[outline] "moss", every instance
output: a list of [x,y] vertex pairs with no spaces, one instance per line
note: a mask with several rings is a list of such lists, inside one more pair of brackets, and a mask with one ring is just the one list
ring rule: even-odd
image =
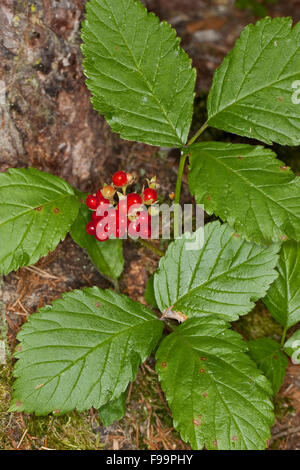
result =
[[[126,415],[119,423],[125,434],[132,435],[131,442],[139,449],[151,450],[170,449],[174,448],[179,449],[187,449],[188,447],[181,439],[179,434],[173,428],[173,422],[170,411],[167,405],[163,394],[161,390],[157,374],[154,369],[154,359],[150,358],[145,365],[143,365],[139,372],[136,380],[133,384],[130,394],[130,398],[127,402],[127,411]],[[138,432],[138,437],[135,436]]]
[[[8,413],[9,409],[13,379],[12,374],[12,365],[11,361],[0,369],[0,449],[10,450],[15,448],[36,450],[45,448],[59,450],[100,450],[104,448],[103,442],[106,441],[106,448],[112,448],[111,436],[115,438],[120,436],[120,442],[126,440],[126,446],[130,445],[130,448],[151,449],[177,448],[186,448],[178,433],[172,430],[172,418],[161,391],[157,375],[153,369],[147,365],[143,366],[138,375],[136,382],[132,385],[130,398],[127,404],[126,415],[122,420],[107,429],[100,425],[96,412],[88,412],[82,413],[74,412],[61,416],[55,416],[51,415],[43,417],[21,413]],[[136,432],[138,428],[139,440],[135,443]]]
[[168,409],[162,399],[163,394],[160,391],[160,387],[157,375],[155,372],[148,369],[147,373],[139,376],[134,384],[128,409],[137,420],[141,423],[148,419],[150,406],[155,413],[154,415],[152,412],[152,420],[154,425],[155,415],[168,427],[172,427],[172,420],[168,412]]
[[11,396],[11,386],[12,382],[11,369],[11,365],[6,364],[4,365],[0,365],[0,449],[4,449],[10,446],[9,440],[7,436],[8,426],[9,428],[10,415],[7,411],[9,407]]
[[[8,413],[11,397],[11,389],[13,380],[12,375],[12,365],[9,363],[1,367],[0,374],[0,449],[14,449],[21,443],[20,448],[40,449],[43,447],[60,450],[99,450],[103,448],[100,442],[100,435],[94,433],[92,427],[92,418],[89,412],[83,413],[74,412],[58,417],[53,416],[39,417],[32,415],[13,413]],[[24,431],[26,431],[25,438],[21,442]]]
[[240,319],[233,323],[233,328],[243,335],[247,340],[250,340],[265,336],[270,337],[278,341],[281,337],[282,333],[282,328],[272,317],[261,300],[256,305],[252,312],[245,316],[240,317]]
[[101,450],[103,447],[99,441],[99,435],[94,433],[91,426],[91,417],[88,412],[82,413],[73,412],[66,415],[57,417],[53,416],[39,417],[25,415],[25,423],[27,427],[29,435],[37,437],[32,443],[32,449],[44,447],[51,449],[62,450]]

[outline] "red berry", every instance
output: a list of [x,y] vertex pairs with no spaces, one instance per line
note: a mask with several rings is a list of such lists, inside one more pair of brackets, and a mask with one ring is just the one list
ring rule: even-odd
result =
[[142,199],[140,195],[136,193],[132,193],[128,194],[126,199],[127,201],[127,212],[131,206],[134,205],[141,205],[142,203]]
[[86,201],[87,206],[92,210],[96,210],[98,206],[98,198],[95,196],[91,194],[87,196]]
[[100,199],[98,196],[98,206],[96,211],[96,215],[99,217],[105,217],[107,216],[109,211],[112,206],[109,200],[103,197],[102,193]]
[[139,237],[140,228],[140,224],[136,221],[133,221],[129,224],[128,229],[128,234],[131,238],[136,239]]
[[97,209],[96,212],[96,216],[99,218],[107,217],[109,213],[109,211],[112,206],[103,206],[100,204]]
[[121,214],[126,216],[129,214],[133,215],[132,214],[132,210],[130,210],[131,207],[135,205],[136,207],[134,209],[138,210],[139,206],[143,203],[142,202],[141,196],[136,193],[133,193],[129,194],[120,200],[117,209],[120,213]]
[[121,237],[121,238],[125,236],[127,232],[128,226],[130,222],[128,219],[127,215],[121,212],[117,209],[116,212],[116,236],[117,238]]
[[94,223],[95,222],[89,222],[86,226],[86,232],[90,235],[96,235],[96,227]]
[[141,211],[139,214],[137,221],[137,227],[140,238],[147,239],[151,237],[151,218],[148,212],[146,211]]
[[113,184],[117,187],[121,187],[126,185],[128,182],[128,180],[127,173],[123,171],[118,171],[113,175],[112,180]]
[[138,215],[138,222],[144,225],[149,224],[151,222],[151,218],[148,212],[146,211],[141,211]]
[[95,212],[92,212],[91,219],[91,221],[95,223],[102,219],[103,217],[104,216],[99,216],[97,215],[97,211],[93,211]]
[[146,204],[151,204],[155,202],[156,202],[157,198],[157,193],[155,189],[150,188],[146,188],[143,193],[143,202]]
[[97,222],[95,229],[96,231],[95,237],[96,236],[97,241],[106,241],[109,237],[108,230],[109,228],[107,220],[104,220],[104,218]]
[[130,223],[128,229],[128,233],[130,237],[135,238],[141,237],[142,238],[150,238],[149,231],[151,232],[151,218],[147,211],[144,210],[137,213],[137,218]]
[[101,189],[98,189],[96,193],[96,195],[98,199],[98,204],[102,204],[107,203],[105,204],[110,204],[110,203],[109,199],[107,199],[103,196],[102,191]]
[[127,216],[127,199],[125,196],[124,198],[120,200],[116,208],[117,211],[122,215]]

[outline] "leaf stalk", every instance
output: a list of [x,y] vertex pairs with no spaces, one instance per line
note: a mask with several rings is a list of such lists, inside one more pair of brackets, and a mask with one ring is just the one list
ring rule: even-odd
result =
[[187,145],[188,146],[192,145],[204,131],[205,131],[208,126],[208,122],[206,121],[196,133],[188,142]]

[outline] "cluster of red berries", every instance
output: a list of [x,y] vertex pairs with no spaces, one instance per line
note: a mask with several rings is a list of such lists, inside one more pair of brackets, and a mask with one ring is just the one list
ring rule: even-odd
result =
[[[133,238],[141,238],[146,239],[151,237],[151,211],[149,207],[157,201],[157,185],[155,177],[148,181],[148,187],[143,189],[141,194],[134,192],[126,194],[128,186],[134,184],[134,177],[130,174],[123,171],[118,171],[113,175],[111,184],[105,186],[97,191],[96,194],[91,194],[87,196],[86,201],[87,206],[92,210],[91,221],[87,224],[86,229],[87,233],[96,237],[97,241],[105,241],[110,238],[126,238],[127,234]],[[121,189],[122,193],[118,191]]]

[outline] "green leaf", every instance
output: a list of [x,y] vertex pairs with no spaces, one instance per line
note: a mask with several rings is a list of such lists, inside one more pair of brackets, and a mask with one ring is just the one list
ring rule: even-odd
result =
[[108,402],[117,399],[126,389],[130,381],[134,380],[140,363],[145,360],[156,345],[161,335],[163,326],[153,313],[144,306],[132,300],[128,297],[109,290],[104,291],[97,287],[69,292],[62,299],[54,301],[52,305],[40,309],[38,313],[31,315],[18,336],[20,343],[16,353],[17,361],[14,371],[15,378],[13,401],[11,411],[35,412],[38,416],[54,411],[58,414],[67,412],[73,409],[83,410],[92,407],[98,409]]
[[167,22],[162,22],[152,13],[148,14],[146,8],[137,0],[92,0],[87,5],[86,20],[83,24],[82,38],[84,42],[82,49],[85,58],[84,67],[87,78],[87,85],[92,94],[92,102],[95,109],[104,116],[114,132],[119,133],[122,138],[162,146],[180,146],[186,143],[192,118],[196,72],[191,67],[191,61],[186,53],[179,46],[180,39],[176,37],[176,33]]
[[148,305],[152,307],[153,308],[158,308],[155,296],[154,287],[154,275],[151,275],[148,280],[145,291],[145,299]]
[[236,236],[232,229],[226,224],[222,225],[217,221],[204,225],[204,247],[198,250],[190,250],[189,242],[185,236],[170,244],[165,256],[160,260],[159,269],[155,276],[154,284],[157,303],[161,311],[171,318],[172,313],[180,312],[187,317],[209,315],[217,315],[226,320],[236,320],[241,315],[248,313],[253,307],[255,301],[262,297],[277,275],[275,269],[278,256],[279,245],[272,245],[268,247],[254,245]]
[[201,449],[204,445],[208,450],[215,449],[225,450],[234,449],[264,449],[270,434],[270,427],[274,420],[270,398],[272,391],[269,383],[246,354],[247,346],[240,335],[228,329],[228,325],[218,319],[210,317],[187,320],[162,341],[157,352],[157,369],[165,394],[173,415],[175,428],[180,432],[183,439],[190,442],[193,449]]
[[33,168],[27,169],[12,169],[5,173],[0,173],[0,272],[6,274],[23,266],[33,264],[56,248],[59,242],[64,239],[78,212],[78,201],[72,188],[63,180],[53,175],[41,172]]
[[91,220],[91,212],[84,202],[86,195],[77,191],[77,195],[81,200],[78,216],[71,229],[71,235],[74,241],[85,250],[101,274],[113,279],[117,279],[122,274],[124,266],[124,260],[122,250],[122,242],[120,239],[110,240],[103,242],[99,242],[93,237],[87,234],[86,229],[86,224]]
[[191,147],[189,183],[190,189],[198,204],[204,204],[205,210],[210,214],[214,213],[226,221],[248,240],[267,244],[288,239],[300,240],[300,179],[293,174],[285,164],[276,159],[276,155],[271,150],[258,146],[253,146],[241,144],[227,144],[216,142],[204,142]]
[[283,326],[289,328],[300,321],[300,243],[290,241],[283,244],[280,253],[277,269],[279,272],[279,276],[271,286],[266,296],[263,301],[274,318]]
[[286,356],[282,351],[279,343],[269,338],[260,338],[248,342],[249,355],[259,368],[269,380],[272,385],[273,390],[275,395],[278,392],[283,382],[288,364],[288,360]]
[[112,425],[115,421],[119,421],[125,415],[126,409],[126,402],[127,394],[125,391],[120,397],[113,401],[109,402],[98,410],[99,417],[104,426],[108,426]]
[[273,18],[266,18],[253,25],[248,25],[242,33],[234,48],[224,60],[220,68],[216,70],[208,99],[208,124],[219,129],[260,140],[269,144],[276,142],[283,145],[300,145],[300,107],[299,103],[300,55],[300,23],[297,23],[292,30],[292,18]]
[[300,364],[300,330],[297,330],[286,342],[284,346],[284,348],[286,352],[291,358],[293,363],[296,364]]

